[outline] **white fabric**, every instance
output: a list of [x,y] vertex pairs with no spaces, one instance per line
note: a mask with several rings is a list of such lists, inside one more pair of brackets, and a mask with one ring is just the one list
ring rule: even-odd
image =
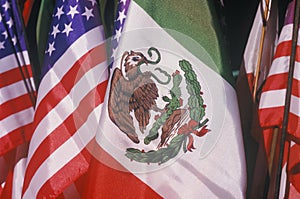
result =
[[[246,175],[244,151],[235,91],[221,76],[209,68],[183,47],[176,41],[151,18],[147,14],[142,8],[132,1],[128,13],[128,18],[133,20],[127,20],[121,40],[117,51],[120,58],[124,52],[132,50],[142,52],[146,55],[149,47],[154,47],[159,49],[162,58],[159,64],[155,66],[147,65],[145,70],[157,67],[162,67],[170,73],[180,69],[178,64],[179,60],[186,59],[192,64],[200,82],[202,88],[204,101],[207,106],[206,111],[206,115],[209,119],[208,128],[212,131],[200,138],[195,137],[195,143],[196,149],[192,152],[188,152],[185,154],[180,153],[177,157],[162,165],[140,163],[130,160],[125,156],[126,148],[132,147],[136,148],[139,147],[145,149],[145,151],[152,149],[157,146],[157,142],[153,142],[149,145],[144,145],[142,139],[145,135],[139,134],[141,142],[139,145],[133,144],[110,120],[108,115],[107,104],[105,104],[105,108],[101,115],[100,122],[96,139],[99,145],[125,167],[164,198],[244,198],[246,186]],[[120,60],[116,60],[114,67],[120,66]],[[164,86],[158,88],[165,92],[168,91]],[[108,99],[107,94],[105,101],[107,103]],[[183,75],[183,71],[179,72]]]

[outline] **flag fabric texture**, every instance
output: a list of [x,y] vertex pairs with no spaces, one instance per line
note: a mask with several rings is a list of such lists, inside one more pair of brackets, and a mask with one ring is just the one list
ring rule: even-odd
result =
[[244,153],[239,114],[235,91],[230,83],[230,74],[227,67],[225,52],[221,44],[219,32],[212,2],[204,1],[153,1],[149,2],[137,0],[133,1],[121,0],[118,6],[115,29],[115,33],[112,38],[112,51],[113,63],[107,91],[100,119],[95,142],[95,148],[92,152],[94,158],[89,170],[85,193],[85,198],[159,198],[241,198],[245,197],[246,181],[246,175]]
[[[259,108],[261,124],[264,127],[272,127],[277,126],[281,127],[282,123],[284,107],[286,87],[287,87],[287,79],[289,67],[289,62],[292,42],[293,14],[294,3],[289,5],[285,22],[285,24],[281,32],[276,50],[270,71],[266,82],[263,88]],[[288,132],[296,137],[300,137],[299,124],[299,112],[297,107],[299,103],[298,84],[298,78],[297,74],[299,70],[297,68],[299,61],[298,57],[296,55],[295,70],[293,81],[293,86],[291,104],[291,108],[289,116],[289,121]]]
[[[250,197],[259,198],[263,197],[265,186],[265,180],[267,176],[267,170],[268,166],[266,154],[265,155],[264,141],[258,119],[258,105],[260,89],[266,77],[272,62],[272,60],[275,50],[276,43],[278,39],[277,36],[278,13],[276,0],[272,0],[268,1],[261,1],[258,7],[252,26],[244,52],[243,59],[240,69],[236,85],[242,128],[246,155],[248,181],[247,182],[247,194],[258,194]],[[254,91],[255,93],[255,100],[254,97]]]
[[[287,11],[284,25],[281,31],[278,43],[272,64],[267,78],[265,84],[262,89],[261,99],[259,105],[259,117],[261,126],[268,132],[267,130],[276,127],[282,128],[282,124],[284,112],[285,100],[288,78],[289,64],[292,42],[293,18],[294,14],[295,0],[289,4]],[[299,60],[298,54],[299,42],[299,35],[298,37],[298,41],[293,80],[291,101],[287,131],[289,140],[291,141],[290,154],[288,159],[287,154],[288,147],[285,148],[285,155],[282,172],[280,196],[282,199],[285,188],[285,182],[287,177],[292,190],[295,192],[300,192],[299,170],[295,169],[299,163],[299,153],[297,152],[300,144],[299,139],[300,134],[299,127]],[[272,135],[268,134],[264,136],[272,139]],[[266,150],[269,151],[270,145],[266,145]],[[270,143],[270,141],[265,141],[266,143]],[[288,164],[288,169],[286,168]],[[290,194],[292,194],[291,190]]]
[[103,28],[100,18],[97,0],[71,1],[57,0],[54,10],[43,64],[41,81],[39,86],[35,113],[33,127],[34,132],[30,144],[27,159],[23,189],[22,198],[51,198],[60,196],[66,190],[73,191],[76,187],[76,182],[86,171],[89,165],[90,155],[86,148],[87,145],[94,136],[99,118],[108,78],[105,45],[105,38],[103,32]]
[[1,38],[0,61],[1,65],[0,70],[0,86],[1,102],[0,107],[1,119],[0,132],[1,130],[0,141],[0,152],[1,160],[0,164],[1,172],[1,185],[5,183],[8,170],[13,169],[15,161],[15,151],[17,147],[30,140],[31,134],[30,126],[32,125],[33,117],[34,96],[35,92],[32,74],[28,54],[25,43],[25,37],[20,16],[15,1],[1,1],[1,22],[0,26],[1,32]]
[[[253,93],[254,82],[257,72],[257,66],[260,58],[261,58],[261,68],[259,72],[259,76],[258,89],[266,77],[268,73],[271,64],[274,51],[277,41],[276,35],[277,31],[277,12],[276,1],[268,1],[266,6],[266,1],[262,1],[259,5],[252,26],[244,52],[243,62],[241,69],[245,71],[241,74],[246,76],[249,87],[250,93]],[[259,55],[261,51],[261,46],[263,57]],[[263,36],[262,33],[265,27],[265,33]]]
[[[277,9],[277,1],[271,0],[273,1],[268,1],[267,7],[264,0],[263,4],[259,4],[255,17],[252,28],[249,35],[247,44],[244,53],[243,61],[237,81],[237,91],[239,102],[239,109],[240,107],[242,125],[244,136],[248,136],[252,135],[258,143],[260,132],[257,115],[257,109],[261,88],[266,78],[272,62],[278,38],[277,37],[278,16]],[[259,74],[256,89],[256,99],[253,99],[256,74]],[[259,72],[255,71],[258,69],[258,65],[260,65]]]
[[24,178],[24,173],[26,164],[28,148],[28,143],[21,144],[23,145],[18,146],[16,150],[14,150],[13,155],[13,166],[9,171],[4,185],[2,194],[0,196],[1,199],[16,199],[21,198]]
[[26,49],[24,32],[21,21],[15,1],[1,1],[1,22],[0,26],[1,30],[0,57],[1,66],[0,71],[0,85],[1,101],[0,108],[1,112],[0,141],[0,155],[4,154],[30,139],[30,126],[33,120],[34,90],[34,86],[28,53]]
[[33,6],[33,5],[35,1],[33,0],[23,0],[22,2],[18,2],[21,4],[22,10],[22,14],[25,26],[29,25],[28,24],[31,13]]
[[[6,1],[2,0],[0,3],[0,30],[1,34],[0,39],[0,95],[0,148],[0,181],[1,191],[0,198],[14,198],[11,190],[14,183],[14,192],[15,196],[21,194],[22,184],[22,172],[17,172],[25,169],[24,160],[24,154],[27,150],[26,146],[32,135],[31,127],[33,120],[35,97],[35,87],[28,53],[25,40],[25,33],[21,16],[18,9],[17,2],[13,0]],[[13,175],[17,173],[18,174],[14,179]]]

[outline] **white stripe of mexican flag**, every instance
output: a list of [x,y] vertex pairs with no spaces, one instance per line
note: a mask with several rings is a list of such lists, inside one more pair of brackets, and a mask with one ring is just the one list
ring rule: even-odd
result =
[[[129,158],[125,156],[127,148],[135,148],[146,153],[151,150],[158,151],[163,148],[158,147],[162,138],[155,139],[149,144],[144,144],[144,138],[148,135],[160,113],[154,110],[150,111],[150,121],[142,135],[134,113],[131,113],[134,128],[140,142],[136,145],[120,128],[123,124],[114,123],[111,119],[111,109],[115,107],[108,105],[112,97],[107,92],[96,138],[98,145],[112,158],[122,165],[123,169],[118,175],[126,175],[126,171],[134,175],[136,181],[140,181],[159,195],[164,198],[243,198],[245,193],[246,176],[243,143],[240,125],[239,110],[238,112],[235,89],[217,72],[217,67],[211,66],[209,67],[184,47],[170,35],[180,38],[189,44],[205,53],[204,48],[187,36],[171,30],[165,30],[141,7],[136,2],[132,1],[129,8],[126,22],[117,52],[119,59],[115,60],[111,73],[110,83],[114,77],[114,71],[127,64],[135,65],[138,59],[142,57],[141,53],[149,60],[160,60],[154,64],[150,62],[140,65],[141,73],[145,75],[147,70],[166,83],[169,74],[172,81],[164,84],[152,79],[158,89],[158,96],[156,101],[158,108],[164,108],[168,103],[162,99],[164,95],[171,98],[170,91],[175,84],[172,80],[176,74],[180,73],[182,80],[179,86],[181,93],[181,108],[186,110],[181,119],[173,128],[173,133],[178,133],[183,125],[190,121],[192,117],[189,113],[192,108],[188,101],[190,94],[187,88],[187,76],[183,68],[178,65],[180,61],[185,60],[189,62],[196,75],[196,79],[200,84],[205,107],[205,114],[200,123],[207,117],[207,127],[210,131],[202,137],[190,134],[187,138],[187,143],[181,143],[179,153],[166,162],[159,164],[146,161]],[[89,186],[98,186],[99,190],[104,186],[115,186],[114,190],[106,190],[106,196],[115,192],[123,194],[129,189],[137,193],[143,193],[138,187],[127,187],[133,183],[126,181],[122,182],[125,178],[120,177],[113,185],[108,185],[111,179],[106,179],[104,184],[89,184]],[[106,170],[99,170],[98,174],[94,172],[89,174],[94,178],[107,172],[111,172],[114,179],[114,170],[120,168],[98,155],[98,161],[107,166]],[[119,84],[132,80],[127,70],[121,69],[123,77]],[[195,149],[183,153],[184,145],[189,149],[193,138]],[[152,58],[147,52],[152,46],[160,52],[153,51]],[[164,145],[163,150],[171,146],[173,137],[169,137],[169,145]],[[206,59],[214,62],[207,52]],[[116,86],[109,84],[108,91]],[[125,85],[120,92],[125,93],[126,87]],[[130,192],[127,196],[132,196],[136,193]],[[118,188],[120,181],[124,186]],[[157,130],[161,135],[161,127]],[[126,113],[126,108],[120,111]],[[123,119],[115,118],[118,122]],[[158,66],[161,70],[155,70]],[[135,132],[126,132],[130,134]]]

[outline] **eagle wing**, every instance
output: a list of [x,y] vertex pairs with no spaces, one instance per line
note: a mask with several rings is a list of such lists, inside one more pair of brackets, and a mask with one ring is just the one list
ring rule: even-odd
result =
[[134,111],[134,113],[137,120],[139,124],[140,129],[143,133],[143,131],[149,123],[150,117],[150,109],[156,109],[156,100],[158,97],[158,89],[156,85],[153,81],[147,82],[142,84],[137,88],[134,91],[129,101],[129,111],[135,110]]
[[111,82],[111,86],[109,94],[108,110],[109,116],[112,122],[123,132],[135,143],[139,143],[139,140],[134,128],[133,119],[131,115],[130,116],[129,105],[129,97],[127,93],[129,89],[127,80],[123,77],[122,72],[120,69],[115,69],[112,78]]

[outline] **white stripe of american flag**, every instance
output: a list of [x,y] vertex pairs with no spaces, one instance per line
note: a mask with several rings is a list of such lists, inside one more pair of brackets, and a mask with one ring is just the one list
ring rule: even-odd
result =
[[[49,133],[39,137],[38,132],[43,133],[43,129],[36,129],[31,144],[29,155],[30,160],[28,162],[24,185],[25,187],[24,198],[27,198],[51,195],[52,196],[64,190],[54,190],[53,194],[50,189],[46,190],[42,188],[49,182],[53,183],[54,186],[67,187],[69,182],[77,178],[79,174],[75,173],[71,173],[63,177],[70,178],[68,182],[56,181],[52,182],[56,174],[60,172],[64,167],[71,163],[74,165],[82,164],[82,162],[71,162],[76,158],[81,156],[81,148],[84,148],[86,143],[82,144],[83,141],[81,136],[78,136],[78,132],[72,132],[73,135],[59,144],[59,141],[51,140],[51,136],[58,133],[55,128],[49,129]],[[54,102],[55,98],[51,98],[51,93],[55,87],[59,88],[61,84],[60,80],[71,71],[75,62],[80,58],[88,51],[85,47],[91,48],[92,47],[81,43],[78,49],[73,46],[66,51],[72,51],[73,55],[76,54],[79,49],[84,49],[83,54],[69,59],[65,52],[61,57],[66,61],[62,61],[63,65],[57,65],[58,69],[64,66],[68,63],[65,70],[66,74],[63,72],[55,70],[55,66],[48,72],[46,74],[40,85],[41,91],[38,98],[38,105],[36,113],[35,121],[37,121],[35,125],[36,126],[40,125],[44,120],[46,122],[44,127],[48,127],[55,123],[56,116],[51,117],[50,113],[45,113],[44,118],[39,118],[38,112],[40,111],[43,113],[42,107],[48,103],[52,106],[51,109],[55,112],[60,111],[57,116],[60,117],[63,112],[66,117],[73,113],[72,103],[65,103],[63,99],[70,99],[73,103],[73,97],[67,90],[64,94],[64,97],[60,96],[62,101]],[[92,41],[94,46],[101,45],[101,35],[103,33],[99,27],[98,29],[97,36],[93,37],[87,36],[89,34],[82,35],[83,40]],[[34,159],[36,156],[38,160],[40,155],[44,159],[45,151],[38,149],[47,148],[47,143],[44,143],[47,139],[51,141],[50,145],[56,145],[55,148],[50,148],[51,151],[42,162],[35,163]],[[73,147],[68,147],[70,154],[66,155],[65,150],[59,151],[69,143],[73,144]],[[47,176],[42,176],[38,175],[38,172],[43,170],[46,165],[46,173],[42,171],[42,174],[50,174]],[[69,83],[75,81],[76,77],[72,76],[68,77]],[[65,119],[59,119],[57,124],[65,124]],[[92,123],[94,124],[98,122],[98,115],[92,119],[96,119]],[[73,143],[73,139],[77,136],[78,143]],[[64,105],[58,110],[58,103]],[[52,160],[60,161],[61,165],[58,164]],[[92,87],[87,89],[87,91],[95,89]],[[80,83],[80,80],[73,85],[74,86]],[[88,118],[83,125],[87,125]],[[105,54],[105,52],[100,52],[97,54]],[[51,84],[47,84],[47,78]],[[35,181],[35,179],[40,177],[42,178]],[[81,98],[85,97],[83,92]],[[65,133],[68,133],[68,125],[66,131]],[[80,104],[79,108],[85,105]],[[54,53],[47,51],[52,55]],[[106,67],[104,67],[104,71],[106,71]],[[81,143],[81,147],[77,145]],[[57,168],[53,170],[50,168]],[[85,78],[85,74],[82,78]],[[93,111],[98,111],[94,109]],[[90,116],[94,113],[92,112]]]

